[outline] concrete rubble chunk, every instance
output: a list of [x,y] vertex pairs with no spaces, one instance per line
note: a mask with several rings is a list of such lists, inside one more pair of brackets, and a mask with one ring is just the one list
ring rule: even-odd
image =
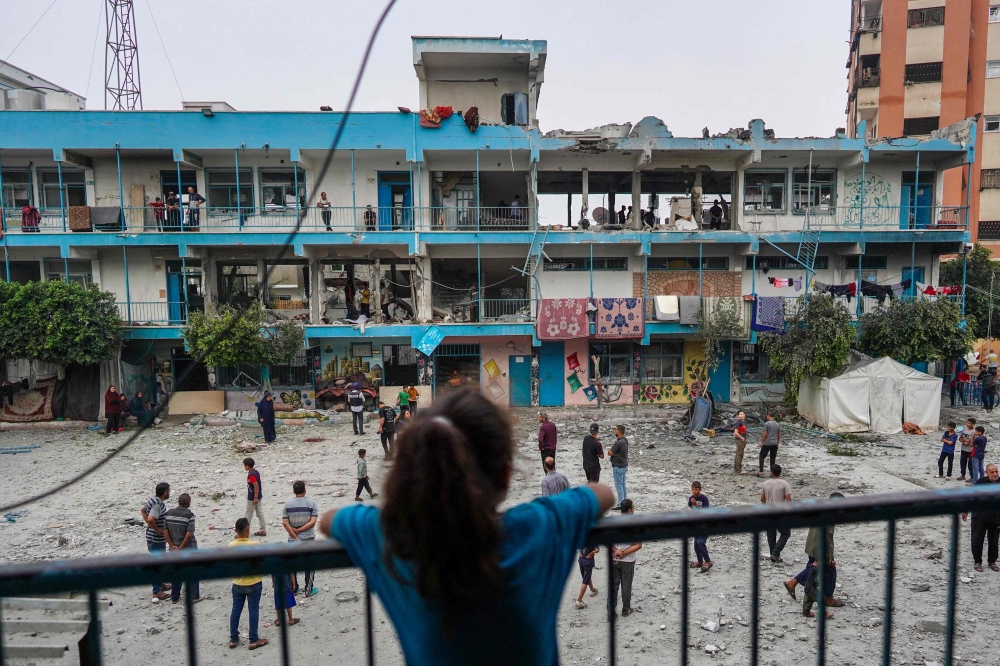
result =
[[916,624],[916,628],[918,632],[941,634],[946,634],[946,625],[941,622],[930,620],[919,620]]

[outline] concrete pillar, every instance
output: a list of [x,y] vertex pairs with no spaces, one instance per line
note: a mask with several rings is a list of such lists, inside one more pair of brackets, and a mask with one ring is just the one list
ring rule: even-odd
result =
[[432,262],[429,256],[415,257],[415,285],[417,297],[416,308],[416,318],[419,323],[426,323],[431,321],[433,317],[432,302]]
[[268,291],[266,282],[267,268],[266,263],[264,259],[257,259],[257,272],[258,286],[259,300],[266,306],[268,302]]
[[321,323],[320,317],[323,313],[324,294],[322,284],[320,259],[311,259],[309,264],[310,296],[310,319],[312,324],[317,325]]
[[382,275],[380,259],[376,257],[373,268],[374,273],[371,281],[373,285],[371,292],[370,312],[371,311],[373,320],[377,323],[384,323],[384,318],[381,309],[381,283]]
[[589,220],[589,171],[585,167],[582,171],[582,197],[581,220]]
[[205,300],[205,307],[206,313],[212,313],[216,312],[218,303],[218,282],[217,265],[215,259],[212,257],[211,250],[206,249],[205,254],[202,260]]
[[641,200],[641,172],[636,170],[632,174],[632,206],[633,210],[632,229],[637,231],[642,229],[642,222],[640,218]]

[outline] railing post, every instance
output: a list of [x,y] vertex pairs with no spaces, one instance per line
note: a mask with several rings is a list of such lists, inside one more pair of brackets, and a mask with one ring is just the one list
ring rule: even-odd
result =
[[957,575],[958,527],[958,515],[954,513],[951,517],[950,536],[950,550],[948,574],[948,587],[947,610],[945,647],[944,666],[952,666],[953,662],[954,638],[954,629]]
[[[10,283],[10,275],[9,256],[7,246],[7,239],[3,193],[2,162],[0,160],[0,231],[3,237],[5,275],[5,281]],[[2,645],[0,645],[0,666],[3,666],[2,651]],[[2,638],[0,638],[0,643],[2,643]]]
[[475,152],[476,162],[476,230],[479,230],[481,222],[482,204],[480,190],[481,192],[480,183],[480,168],[479,149],[477,148]]
[[891,666],[891,634],[893,603],[894,568],[895,556],[895,542],[896,524],[895,520],[889,520],[887,530],[886,584],[885,588],[883,630],[883,649],[882,666]]
[[352,227],[356,229],[358,224],[357,211],[355,177],[355,149],[350,149],[351,163],[351,173],[352,207],[352,214],[353,220]]
[[757,666],[758,662],[759,640],[759,587],[760,533],[755,531],[753,534],[752,566],[751,615],[750,623],[751,643],[751,653],[750,666]]
[[[66,232],[67,228],[65,210],[64,189],[61,167],[61,160],[56,162],[59,183],[60,205],[61,214],[63,226],[63,231]],[[120,179],[120,168],[119,170],[119,181]]]
[[101,639],[101,624],[99,616],[99,610],[96,590],[90,590],[88,595],[89,607],[89,625],[87,634],[89,637],[89,645],[91,653],[89,663],[85,663],[85,660],[81,658],[81,666],[101,666],[102,662]]
[[[240,174],[239,173],[239,149],[234,149],[236,180],[236,195],[237,213],[238,229],[241,230],[243,225],[241,210]],[[186,283],[186,275],[185,277],[185,285]]]
[[365,586],[365,593],[366,633],[367,661],[368,666],[374,666],[375,662],[375,648],[373,634],[373,621],[372,600],[370,587],[366,577]]
[[197,666],[197,650],[195,630],[194,609],[194,594],[192,588],[192,583],[189,579],[184,581],[185,591],[185,602],[187,638],[188,656],[188,666]]
[[[189,301],[188,283],[187,279],[186,264],[186,256],[181,256],[182,268],[182,280],[184,300],[184,309],[186,309]],[[181,313],[184,323],[187,323],[186,313],[182,311]]]
[[609,642],[609,665],[616,666],[616,619],[617,613],[614,609],[617,604],[617,594],[613,600],[611,596],[613,590],[614,570],[613,544],[605,544],[608,556],[608,581],[607,592],[608,596]]
[[689,603],[689,555],[688,550],[689,540],[686,536],[682,541],[681,576],[681,630],[680,653],[680,662],[681,666],[687,666],[688,660],[688,625]]
[[828,557],[826,545],[827,526],[820,526],[818,558],[814,563],[817,568],[817,587],[816,592],[818,609],[816,613],[818,630],[817,659],[818,666],[825,666],[826,613],[826,600],[825,589],[826,581],[825,570]]
[[[281,606],[277,610],[277,614],[280,619],[281,657],[282,666],[289,666],[290,662],[290,654],[288,642],[288,619],[286,609],[284,608],[285,586],[285,582],[287,574],[282,573],[274,576],[275,607]],[[296,199],[297,197],[297,187],[296,189]]]

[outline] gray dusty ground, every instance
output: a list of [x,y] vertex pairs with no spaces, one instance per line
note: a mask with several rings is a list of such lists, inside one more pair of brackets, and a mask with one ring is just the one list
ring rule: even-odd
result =
[[[123,524],[124,518],[135,517],[157,481],[170,481],[175,499],[182,491],[193,494],[201,548],[225,546],[232,533],[208,527],[230,527],[244,508],[245,475],[233,444],[259,434],[251,429],[166,424],[147,434],[104,469],[56,497],[35,504],[16,523],[0,522],[0,562],[69,558],[145,551],[142,528]],[[691,479],[700,479],[715,506],[758,502],[761,478],[732,474],[732,439],[725,435],[696,446],[681,439],[681,427],[665,423],[677,414],[666,409],[607,409],[600,415],[606,440],[615,421],[626,421],[632,446],[628,488],[640,512],[683,510]],[[860,457],[831,456],[822,439],[788,428],[779,457],[795,498],[824,497],[836,488],[848,494],[876,494],[960,484],[934,479],[939,435],[890,437],[885,443],[899,448],[859,445]],[[372,453],[368,467],[376,491],[386,473],[376,435],[353,437],[348,425],[283,428],[277,444],[253,454],[263,475],[270,542],[285,540],[278,519],[292,481],[302,478],[323,510],[351,503],[356,449],[364,445]],[[947,518],[902,522],[898,526],[894,664],[922,664],[942,660],[942,635],[917,630],[918,620],[945,621],[947,550]],[[713,537],[708,543],[715,565],[710,573],[691,575],[690,663],[748,664],[750,536]],[[829,625],[828,664],[880,664],[886,530],[883,525],[844,526],[836,530],[840,596],[848,602]],[[678,650],[680,558],[677,543],[648,543],[639,553],[633,596],[636,613],[618,623],[619,664],[674,664]],[[294,664],[364,663],[364,602],[336,603],[336,592],[363,590],[361,575],[349,570],[318,573],[319,596],[300,601],[295,613],[303,622],[290,629]],[[185,664],[184,606],[152,602],[148,589],[106,590],[114,606],[103,615],[106,664]],[[0,504],[33,493],[66,478],[103,455],[115,439],[86,431],[0,434],[1,445],[40,444],[41,448],[27,454],[3,457]],[[815,656],[815,630],[780,586],[803,565],[805,531],[795,531],[785,551],[785,566],[761,563],[761,664],[813,663]],[[967,522],[961,525],[957,653],[962,663],[997,664],[1000,641],[996,619],[1000,572],[973,573]],[[559,622],[560,653],[563,664],[607,663],[606,560],[602,552],[595,577],[601,593],[580,611],[572,605],[580,582],[578,570],[569,575]],[[273,643],[260,651],[228,650],[229,582],[215,580],[201,585],[208,600],[196,606],[201,664],[277,663],[279,629],[266,625],[260,632]],[[597,410],[566,409],[552,414],[559,428],[559,467],[575,484],[585,481],[579,463],[579,444]],[[538,494],[540,475],[533,417],[524,410],[518,430],[518,460],[509,501],[527,501]],[[392,627],[378,608],[375,625],[378,664],[403,663]],[[273,600],[266,582],[261,622],[273,622]],[[699,626],[720,614],[726,623],[717,634]],[[757,456],[751,443],[745,468],[754,470]],[[987,433],[1000,438],[1000,414]],[[707,644],[720,648],[713,657],[704,650]],[[324,442],[304,443],[306,437],[324,437]],[[943,420],[966,413],[945,411]],[[942,560],[925,557],[944,549]],[[980,409],[969,413],[990,422]],[[75,651],[61,661],[75,664]]]

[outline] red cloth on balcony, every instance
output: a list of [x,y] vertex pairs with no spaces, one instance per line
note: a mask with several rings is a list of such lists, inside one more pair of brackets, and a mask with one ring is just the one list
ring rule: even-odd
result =
[[41,215],[37,208],[33,206],[22,206],[22,232],[37,232],[40,223]]
[[577,299],[541,299],[539,311],[536,321],[536,334],[539,340],[563,340],[589,337],[589,322],[587,314],[587,307],[589,299],[581,298]]

